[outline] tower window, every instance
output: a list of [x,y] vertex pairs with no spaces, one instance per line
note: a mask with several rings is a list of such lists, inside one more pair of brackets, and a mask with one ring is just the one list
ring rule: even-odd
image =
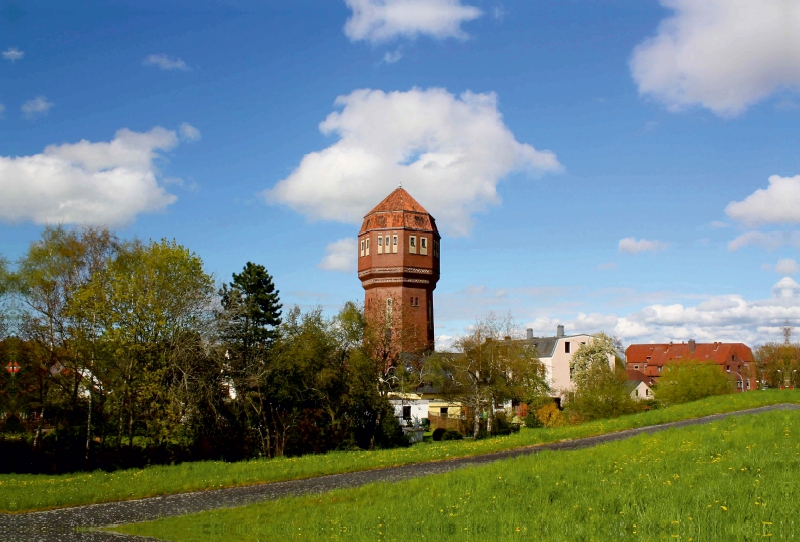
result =
[[382,254],[383,252],[383,238],[380,236],[378,236],[377,239],[377,252],[378,254]]
[[386,301],[386,316],[387,318],[391,318],[392,314],[392,306],[393,302],[392,298],[387,298]]
[[416,236],[410,236],[409,243],[409,252],[413,254],[417,252],[416,240]]
[[392,238],[392,251],[393,253],[397,253],[398,243],[398,237],[397,235],[393,235]]
[[387,236],[385,238],[385,252],[388,254],[390,251],[390,238],[391,237]]
[[366,241],[362,240],[360,242],[360,256],[363,257],[365,256],[365,242]]
[[427,238],[425,237],[420,237],[420,254],[423,255],[427,255],[428,253],[428,249]]
[[369,256],[370,252],[370,240],[368,237],[365,242],[366,242],[365,251],[365,255],[368,256]]

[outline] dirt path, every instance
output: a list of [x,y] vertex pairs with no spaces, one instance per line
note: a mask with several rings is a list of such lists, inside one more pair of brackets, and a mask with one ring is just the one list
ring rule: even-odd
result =
[[67,541],[94,542],[152,540],[86,530],[97,527],[144,521],[222,508],[240,506],[279,498],[360,486],[375,482],[400,481],[532,454],[545,450],[571,450],[595,446],[599,444],[624,439],[644,433],[653,433],[669,429],[709,423],[732,416],[755,414],[778,410],[799,410],[800,405],[781,404],[627,430],[601,435],[486,454],[478,456],[318,477],[306,479],[179,494],[135,500],[82,506],[46,511],[0,516],[0,540],[13,540],[23,542],[46,542]]

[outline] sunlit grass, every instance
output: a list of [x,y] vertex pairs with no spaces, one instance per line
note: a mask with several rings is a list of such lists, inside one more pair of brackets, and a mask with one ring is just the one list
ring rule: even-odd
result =
[[230,463],[206,461],[169,466],[158,466],[107,473],[101,471],[64,475],[0,475],[0,511],[23,511],[138,498],[159,495],[313,477],[322,475],[373,469],[420,462],[451,459],[538,444],[607,433],[632,428],[779,403],[791,402],[800,403],[800,392],[770,390],[710,398],[695,402],[623,417],[552,429],[525,429],[514,435],[476,441],[471,440],[421,443],[409,448],[356,452],[334,452],[323,455]]
[[534,540],[602,541],[611,540],[669,540],[698,541],[772,539],[785,540],[800,537],[798,481],[800,477],[800,414],[791,410],[725,419],[709,425],[674,429],[571,452],[549,452],[399,483],[382,483],[315,496],[295,497],[239,508],[227,509],[120,527],[120,532],[153,536],[177,542],[304,540],[452,540],[467,541]]

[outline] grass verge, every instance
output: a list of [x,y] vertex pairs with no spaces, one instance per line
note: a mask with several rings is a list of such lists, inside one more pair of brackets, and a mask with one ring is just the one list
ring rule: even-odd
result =
[[523,429],[519,434],[476,441],[471,440],[421,443],[409,448],[354,452],[334,452],[323,455],[248,461],[235,463],[213,462],[199,462],[168,466],[159,466],[108,473],[100,471],[65,475],[0,475],[0,512],[22,512],[85,504],[126,500],[168,494],[296,479],[477,455],[526,446],[597,435],[627,429],[781,403],[800,403],[800,392],[785,390],[770,390],[715,397],[659,410],[551,429]]
[[481,541],[522,540],[751,540],[756,538],[795,539],[800,533],[797,522],[800,470],[800,413],[783,411],[724,419],[709,425],[675,429],[571,452],[549,452],[399,483],[381,483],[314,496],[294,497],[238,508],[220,510],[119,527],[117,532],[150,536],[178,542],[301,540],[437,540]]

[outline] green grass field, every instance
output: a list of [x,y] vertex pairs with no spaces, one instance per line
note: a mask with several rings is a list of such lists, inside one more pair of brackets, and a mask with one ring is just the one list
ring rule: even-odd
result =
[[649,540],[715,541],[765,539],[791,540],[800,537],[800,489],[800,412],[783,411],[725,419],[710,425],[676,429],[571,452],[551,452],[399,483],[382,483],[315,496],[289,498],[266,503],[119,527],[117,531],[183,542],[301,540],[403,541],[412,540],[496,541],[503,540],[562,540],[566,541]]
[[0,475],[0,512],[16,512],[121,500],[208,489],[305,478],[322,475],[372,469],[428,461],[436,461],[612,432],[632,428],[773,404],[791,402],[800,403],[800,391],[770,390],[716,397],[663,409],[611,419],[552,429],[525,429],[514,435],[475,441],[469,440],[419,444],[405,449],[331,453],[323,455],[248,461],[236,463],[210,462],[185,463],[173,466],[159,466],[106,473],[101,471],[64,475]]

